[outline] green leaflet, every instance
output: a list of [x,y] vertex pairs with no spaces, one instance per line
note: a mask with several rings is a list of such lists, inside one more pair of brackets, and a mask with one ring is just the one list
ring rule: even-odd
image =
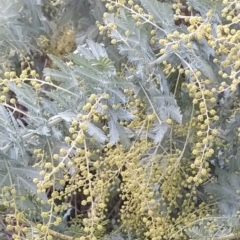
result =
[[100,57],[97,61],[95,60],[91,60],[91,62],[90,60],[91,66],[95,66],[97,67],[99,71],[106,72],[109,74],[107,75],[111,75],[115,74],[116,71],[112,61],[109,58],[105,57]]

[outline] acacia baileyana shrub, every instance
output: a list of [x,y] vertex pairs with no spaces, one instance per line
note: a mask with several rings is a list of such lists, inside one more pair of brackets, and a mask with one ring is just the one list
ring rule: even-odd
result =
[[240,98],[240,44],[239,39],[240,3],[236,0],[212,1],[208,0],[168,1],[145,0],[59,1],[42,1],[32,0],[4,1],[0,3],[1,14],[0,47],[1,72],[0,85],[0,165],[0,179],[1,239],[18,239],[114,240],[147,239],[151,240],[176,239],[236,239],[239,231],[240,158],[239,144],[240,124],[239,102]]

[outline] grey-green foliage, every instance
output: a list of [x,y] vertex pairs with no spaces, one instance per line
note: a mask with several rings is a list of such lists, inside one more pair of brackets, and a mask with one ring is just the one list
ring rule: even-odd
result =
[[141,0],[141,3],[146,10],[151,14],[153,15],[155,23],[156,22],[161,27],[167,31],[170,32],[175,29],[176,29],[176,26],[174,22],[174,17],[171,4],[169,3],[161,3],[156,1],[150,0],[151,1],[145,0]]
[[[147,21],[138,28],[127,10],[121,10],[119,18],[110,15],[105,20],[106,24],[113,23],[119,27],[111,32],[111,37],[117,40],[118,44],[119,53],[128,59],[129,65],[136,68],[136,73],[126,71],[126,75],[128,80],[133,83],[133,87],[138,96],[145,100],[148,105],[149,113],[156,112],[160,119],[166,120],[169,116],[179,123],[182,121],[181,114],[175,100],[171,95],[166,79],[159,66],[165,59],[175,66],[180,64],[185,68],[195,70],[199,70],[213,83],[221,80],[217,75],[220,66],[217,64],[209,63],[209,60],[215,57],[215,53],[214,49],[210,47],[205,38],[199,40],[197,37],[193,39],[192,44],[193,48],[191,50],[187,49],[185,44],[179,44],[179,48],[173,54],[170,46],[162,57],[155,59],[155,51],[163,47],[157,42],[153,46],[149,46],[148,41],[149,33],[153,28],[156,32],[156,36],[164,37],[168,32],[162,30],[162,27],[173,30],[172,19],[164,17],[164,13],[172,16],[171,8],[164,4],[152,0],[150,1],[141,1],[143,8],[155,17],[156,26],[152,27]],[[213,232],[206,230],[205,225],[212,219],[208,219],[200,226],[196,225],[187,232],[190,237],[194,238],[203,239],[209,237],[220,237],[231,233],[236,226],[239,225],[239,220],[236,214],[239,209],[239,195],[235,191],[240,189],[239,182],[239,176],[234,172],[239,169],[231,164],[239,160],[237,156],[235,161],[231,162],[229,167],[235,169],[231,172],[224,170],[220,170],[221,174],[216,173],[218,179],[216,184],[209,184],[205,186],[204,191],[215,195],[214,202],[219,201],[218,212],[211,218],[216,218],[218,227],[216,231]],[[230,109],[233,103],[233,95],[231,91],[226,91],[220,104],[216,109],[219,115],[223,117],[217,124],[224,130],[219,133],[230,145],[229,149],[224,152],[226,158],[231,158],[232,155],[237,154],[236,147],[237,136],[236,130],[239,126],[238,113],[235,117],[231,117]],[[223,7],[218,1],[214,2],[206,1],[188,1],[190,5],[204,16],[208,10],[212,7],[215,11],[211,20],[213,35],[217,38],[216,32],[217,26],[221,21],[219,14]],[[162,123],[158,120],[149,133],[149,137],[153,137],[156,143],[162,140],[168,128],[167,124]],[[157,77],[160,84],[157,86],[151,81],[152,76]],[[189,83],[193,83],[194,74],[185,77]],[[186,33],[186,28],[181,26],[176,29],[181,33]],[[161,9],[164,5],[164,12],[163,15]],[[127,37],[126,31],[131,33]],[[222,116],[223,112],[227,115]],[[230,121],[226,122],[229,117]],[[224,179],[225,174],[228,176]]]
[[[27,193],[35,195],[45,200],[46,200],[46,194],[37,194],[36,185],[32,183],[33,178],[37,178],[41,179],[38,168],[33,168],[32,166],[31,147],[39,146],[43,149],[46,141],[45,137],[50,139],[50,141],[57,141],[62,140],[62,134],[55,126],[51,125],[53,122],[58,123],[56,116],[61,110],[54,102],[44,99],[42,103],[40,102],[36,93],[28,84],[23,84],[22,88],[18,88],[13,82],[9,82],[8,87],[15,93],[19,103],[28,108],[28,112],[25,120],[30,124],[25,128],[20,120],[16,120],[13,116],[12,112],[1,106],[0,112],[1,132],[1,139],[0,143],[1,149],[1,179],[0,184],[1,188],[14,185],[17,191],[17,196],[25,196]],[[45,108],[47,111],[55,109],[55,119],[49,121],[44,115]],[[66,95],[67,98],[71,98],[72,92],[70,95]],[[18,207],[23,208],[22,203]],[[63,113],[60,117],[64,119]],[[60,90],[57,94],[61,94]],[[50,115],[54,112],[50,111]],[[62,96],[58,98],[61,99]]]
[[5,0],[1,1],[0,10],[1,14],[0,19],[0,44],[1,54],[5,54],[11,51],[21,51],[23,50],[28,53],[32,50],[37,50],[36,43],[34,37],[38,36],[42,33],[50,33],[51,30],[49,21],[47,19],[44,15],[41,8],[42,7],[42,3],[36,0],[30,1],[23,0],[19,1],[10,1]]
[[[71,54],[68,58],[75,64],[72,68],[60,65],[61,61],[52,58],[57,65],[63,69],[67,67],[69,72],[68,75],[73,77],[69,79],[68,85],[73,87],[71,94],[65,87],[61,86],[67,82],[62,83],[61,80],[64,75],[64,69],[62,77],[59,70],[57,75],[55,70],[46,69],[44,72],[54,80],[61,82],[56,90],[52,91],[50,97],[59,102],[60,95],[64,94],[64,99],[65,103],[63,106],[66,110],[70,107],[76,114],[82,111],[82,107],[85,103],[85,99],[89,94],[89,93],[98,95],[99,97],[105,93],[108,93],[110,97],[107,101],[102,99],[96,107],[100,113],[106,113],[109,117],[109,122],[111,139],[109,143],[115,144],[118,139],[119,131],[121,131],[123,135],[125,133],[122,126],[119,124],[118,120],[124,120],[128,121],[133,119],[134,117],[131,113],[124,109],[113,110],[112,105],[117,104],[126,104],[127,98],[121,88],[131,87],[132,84],[118,77],[117,77],[115,68],[112,61],[108,58],[106,50],[101,45],[89,40],[85,46],[79,46],[75,54]],[[89,127],[88,134],[94,137],[98,141],[103,143],[109,141],[105,133],[96,125],[89,122]],[[73,102],[73,98],[76,98],[75,107],[68,105],[67,107],[67,99],[72,99],[68,102]],[[82,87],[75,85],[76,77],[80,80],[83,81]],[[102,107],[103,104],[108,106],[108,110],[104,110]],[[62,94],[54,94],[61,90]],[[123,140],[124,145],[127,144]]]
[[230,163],[227,169],[223,169],[216,167],[215,174],[217,177],[217,182],[215,183],[209,183],[204,186],[204,188],[205,192],[209,193],[209,194],[214,196],[214,201],[218,199],[220,213],[226,216],[235,216],[240,208],[239,201],[240,197],[238,191],[240,188],[239,161],[239,150],[238,150],[235,157],[232,156]]
[[213,1],[203,0],[200,2],[196,0],[188,0],[188,5],[192,7],[196,10],[203,16],[205,16],[209,10],[209,9],[213,9],[216,14],[216,15],[214,13],[214,18],[213,18],[214,20],[216,16],[217,17],[217,14],[219,14],[223,8],[224,7],[221,1],[217,0],[218,1]]
[[[113,145],[120,139],[125,147],[129,147],[130,142],[127,137],[124,127],[119,124],[119,120],[131,121],[135,116],[123,108],[115,110],[111,106],[118,103],[125,104],[127,99],[121,88],[123,86],[129,86],[133,85],[116,76],[116,72],[113,63],[108,59],[105,50],[100,45],[89,40],[86,49],[91,46],[89,53],[93,57],[89,58],[80,54],[72,54],[68,57],[76,64],[72,67],[67,66],[67,64],[53,56],[49,56],[58,68],[59,70],[45,69],[44,73],[52,78],[57,84],[55,85],[50,84],[50,88],[46,88],[43,93],[50,98],[40,99],[28,84],[22,84],[22,88],[18,88],[15,83],[9,82],[8,86],[15,93],[19,103],[26,107],[28,111],[24,119],[29,125],[23,128],[19,126],[19,122],[15,120],[10,111],[1,106],[1,132],[2,136],[0,143],[3,152],[2,159],[2,165],[12,164],[1,169],[1,187],[14,185],[20,191],[19,195],[27,195],[22,193],[23,189],[30,193],[38,196],[35,184],[31,183],[33,178],[40,178],[39,174],[39,170],[28,166],[31,158],[27,149],[36,148],[45,149],[48,153],[50,158],[53,146],[63,147],[63,137],[68,135],[65,129],[64,125],[77,118],[77,114],[83,112],[82,107],[86,102],[86,97],[94,93],[99,96],[105,93],[109,93],[110,97],[107,101],[103,99],[97,107],[100,112],[105,113],[109,115],[109,123],[111,137],[108,139],[107,134],[101,130],[101,124],[99,125],[88,122],[88,134],[93,137],[100,143],[105,143],[108,141]],[[108,105],[109,110],[102,109],[102,104]],[[77,84],[81,79],[85,80],[83,85]],[[61,119],[64,121],[63,125],[53,126],[60,123]],[[42,194],[42,198],[46,199],[46,195]],[[17,168],[21,168],[18,172]]]
[[[48,56],[58,68],[54,69],[44,68],[44,75],[50,77],[55,84],[46,83],[39,96],[26,81],[20,88],[13,82],[9,82],[8,86],[16,95],[17,101],[29,110],[23,120],[29,124],[24,128],[20,120],[16,121],[13,117],[11,112],[2,107],[1,110],[4,121],[0,124],[2,137],[0,141],[1,150],[3,153],[2,164],[11,163],[17,165],[14,167],[21,167],[25,171],[18,171],[11,166],[11,171],[7,171],[7,165],[2,171],[0,187],[7,186],[14,184],[19,191],[23,191],[22,185],[27,192],[37,196],[41,196],[36,192],[36,186],[30,182],[35,178],[40,178],[38,169],[31,167],[34,160],[31,155],[32,149],[43,149],[50,160],[53,152],[58,152],[61,147],[68,147],[63,138],[69,135],[68,130],[71,121],[77,118],[78,113],[84,114],[82,107],[86,104],[86,100],[92,93],[100,97],[105,93],[109,94],[109,98],[100,100],[96,107],[98,112],[107,115],[107,122],[108,130],[102,131],[103,123],[87,122],[88,128],[87,134],[96,139],[96,144],[89,143],[89,146],[98,147],[104,143],[116,144],[119,140],[125,148],[131,147],[131,139],[138,138],[140,129],[128,129],[120,124],[120,121],[132,121],[135,117],[125,106],[129,100],[123,89],[132,89],[140,99],[146,102],[148,114],[156,113],[158,117],[153,126],[147,134],[157,143],[161,142],[169,127],[164,121],[168,118],[172,118],[181,125],[182,116],[179,106],[169,90],[166,78],[158,66],[149,68],[148,64],[156,60],[154,52],[148,43],[149,25],[140,29],[134,23],[126,11],[121,11],[120,19],[110,15],[106,20],[117,25],[118,29],[111,32],[112,37],[116,38],[119,42],[118,46],[112,49],[113,54],[109,54],[109,47],[88,39],[84,45],[79,45],[74,53],[66,57],[73,62],[73,66],[69,66],[63,61],[52,55]],[[21,32],[20,36],[29,37],[28,41],[22,41],[18,43],[30,44],[33,36],[48,30],[48,25],[36,0],[24,9],[27,18],[22,26],[16,19],[20,18],[18,4],[12,3],[6,1],[6,5],[13,18],[9,18],[10,30],[15,33],[16,27],[25,32]],[[117,75],[118,67],[110,56],[117,54],[129,60],[122,78]],[[30,49],[28,45],[17,45],[18,41],[14,36],[14,47],[20,50],[25,48]],[[91,8],[96,16],[103,13],[103,8],[97,9],[92,2]],[[172,27],[173,20],[168,20],[164,14],[161,19],[163,26],[166,19]],[[69,1],[66,9],[77,4],[76,2]],[[149,10],[154,9],[148,4],[153,4],[153,1],[144,3]],[[135,66],[136,72],[132,73],[128,70],[131,65]],[[131,30],[131,35],[128,39],[125,35],[125,30]],[[111,106],[118,104],[123,106],[117,110]],[[158,79],[159,85],[153,83],[154,76]],[[32,20],[27,25],[26,21],[32,16]],[[42,194],[41,198],[46,200],[46,194]],[[102,105],[107,105],[109,109],[104,109]],[[38,32],[32,31],[39,28]],[[30,184],[25,184],[26,180]],[[14,179],[15,183],[10,180]]]
[[226,218],[221,218],[221,216],[215,216],[217,228],[217,230],[213,231],[212,230],[207,228],[207,223],[212,222],[213,218],[200,221],[198,225],[191,228],[189,228],[185,229],[185,233],[192,239],[200,240],[205,239],[218,239],[222,237],[220,236],[226,236],[232,233],[233,229],[233,227],[222,227],[224,226],[228,226],[230,225],[228,219]]
[[[0,150],[1,160],[0,188],[15,185],[19,196],[28,194],[46,199],[46,194],[40,194],[36,192],[36,187],[32,182],[33,177],[41,179],[39,169],[31,167],[35,160],[31,154],[33,149],[39,148],[44,150],[49,161],[54,153],[58,153],[60,148],[69,148],[68,144],[64,142],[64,137],[70,136],[68,129],[72,120],[78,119],[77,115],[87,113],[82,109],[91,94],[95,94],[100,99],[96,106],[97,111],[107,116],[106,123],[87,121],[88,128],[87,135],[95,139],[96,143],[88,142],[88,146],[94,148],[100,148],[106,143],[113,145],[119,141],[127,149],[131,146],[131,142],[142,136],[152,138],[155,143],[162,143],[163,138],[168,138],[169,125],[165,122],[169,118],[182,125],[182,111],[175,97],[170,90],[169,83],[176,85],[176,78],[169,80],[162,71],[161,66],[162,62],[166,60],[174,66],[181,66],[195,70],[201,70],[203,74],[213,82],[218,80],[216,74],[220,66],[216,64],[208,64],[208,60],[214,58],[214,50],[208,44],[204,37],[201,41],[196,38],[192,40],[193,49],[189,50],[184,44],[179,44],[179,48],[173,52],[170,45],[161,57],[155,58],[156,54],[164,47],[157,42],[153,45],[149,45],[149,38],[151,30],[156,30],[156,37],[163,38],[172,31],[177,30],[181,33],[188,33],[185,26],[175,27],[172,8],[168,3],[163,3],[153,0],[143,0],[139,1],[145,11],[154,16],[154,23],[146,21],[138,28],[128,9],[122,9],[118,18],[111,13],[103,20],[102,16],[105,10],[104,5],[98,1],[85,1],[67,0],[63,8],[61,19],[58,23],[60,27],[72,19],[76,28],[80,25],[85,29],[83,36],[74,53],[69,54],[64,61],[52,55],[48,55],[56,67],[55,69],[45,68],[43,72],[45,76],[49,76],[55,84],[45,83],[43,90],[37,94],[28,83],[23,83],[21,89],[13,82],[9,82],[8,87],[14,92],[19,103],[26,107],[28,111],[24,119],[28,124],[25,128],[21,122],[15,120],[10,110],[0,106]],[[35,50],[34,38],[42,33],[51,32],[50,24],[43,14],[37,1],[31,1],[29,6],[27,0],[17,2],[13,1],[3,1],[2,10],[0,36],[0,46],[4,51],[27,50]],[[231,222],[230,227],[220,228],[214,233],[209,232],[204,228],[208,220],[185,231],[192,238],[203,238],[215,235],[221,236],[232,231],[231,227],[239,221],[235,217],[236,212],[239,208],[238,201],[240,196],[235,192],[240,186],[239,176],[235,173],[239,162],[234,165],[230,165],[229,170],[221,170],[217,183],[206,185],[205,191],[214,194],[219,203],[219,212]],[[157,117],[152,127],[145,134],[139,129],[130,129],[121,125],[121,121],[129,122],[136,118],[126,106],[129,100],[128,95],[124,93],[123,89],[131,89],[146,105],[146,114],[156,113]],[[227,126],[221,134],[225,140],[231,143],[231,151],[225,153],[227,157],[237,152],[234,148],[234,142],[228,139],[228,135],[234,133],[239,124],[239,115],[232,119],[230,113],[230,98],[216,110],[221,111],[228,106],[224,122],[216,122],[221,126]],[[95,20],[107,24],[116,24],[117,28],[111,30],[110,35],[116,40],[118,44],[112,45],[107,37],[97,36],[91,30],[95,25]],[[208,8],[207,1],[192,1],[188,3],[204,15]],[[217,18],[217,12],[212,21],[213,32],[221,19]],[[188,83],[193,83],[194,75],[190,75],[185,78]],[[109,99],[101,98],[105,93],[109,94]],[[225,219],[218,222],[219,226],[226,223]],[[104,123],[109,127],[106,131],[102,129]],[[58,178],[62,178],[63,172],[58,171]],[[116,109],[112,106],[118,104],[122,107]],[[61,189],[61,185],[56,183],[56,188]],[[19,203],[21,209],[27,208]],[[65,60],[73,62],[67,65]],[[124,71],[120,66],[124,62]],[[230,118],[230,122],[226,123],[226,118]],[[116,73],[121,70],[122,76]],[[70,174],[75,173],[72,168]],[[70,154],[75,154],[73,150]]]
[[[100,142],[108,141],[113,145],[119,140],[123,143],[125,147],[129,147],[130,141],[124,128],[118,122],[123,120],[130,121],[135,117],[124,108],[115,110],[111,106],[115,104],[121,104],[124,106],[127,102],[127,96],[123,93],[122,89],[133,89],[138,96],[146,101],[149,113],[156,113],[158,117],[151,132],[155,142],[160,142],[168,129],[168,126],[162,122],[169,117],[180,123],[182,120],[181,113],[176,101],[170,93],[165,78],[158,66],[149,70],[148,63],[155,60],[155,55],[148,43],[148,28],[139,29],[125,11],[122,11],[120,19],[111,15],[107,20],[118,25],[118,29],[111,32],[112,37],[115,37],[120,43],[115,51],[128,58],[131,64],[134,64],[137,70],[134,74],[130,74],[126,68],[126,79],[117,76],[114,62],[109,58],[105,47],[91,40],[87,40],[86,44],[78,47],[75,53],[68,56],[69,60],[73,61],[74,67],[69,67],[62,61],[53,56],[49,56],[59,69],[44,69],[44,74],[51,77],[57,84],[54,86],[49,83],[43,93],[50,98],[48,99],[39,100],[35,93],[28,84],[23,84],[22,88],[18,88],[13,82],[9,83],[9,88],[15,93],[19,103],[28,108],[28,113],[25,120],[31,124],[23,130],[25,134],[36,134],[40,137],[50,138],[59,141],[64,134],[55,134],[57,129],[49,126],[49,119],[60,117],[69,122],[76,117],[81,110],[87,96],[94,93],[99,96],[104,93],[108,93],[111,97],[107,100],[102,100],[99,104],[98,111],[107,114],[109,118],[108,121],[110,139],[107,138],[107,134],[100,130],[100,126],[89,123],[89,129],[88,134],[96,138]],[[31,38],[34,34],[34,29],[41,29],[36,34],[42,31],[46,31],[47,22],[41,12],[40,6],[34,1],[24,9],[27,19],[23,19],[19,14],[20,5],[6,1],[6,7],[8,19],[3,26],[3,30],[7,26],[9,31],[16,33],[16,27],[25,33],[21,32],[20,36],[29,37],[28,41],[22,40],[15,37],[6,39],[12,39],[16,41],[14,47],[18,49],[29,48],[29,46],[16,45],[19,43],[30,44]],[[14,143],[11,136],[5,138],[1,145]],[[156,75],[160,84],[160,89],[152,82],[152,76]],[[154,9],[153,0],[149,3],[145,2],[146,8],[150,11]],[[18,145],[14,145],[15,151],[19,153],[23,152],[23,146]],[[165,14],[160,19],[164,26],[166,20],[172,26],[173,21],[167,20]],[[64,118],[62,113],[67,113],[72,112],[72,117]],[[125,33],[126,29],[131,31],[131,36],[126,38]],[[102,110],[102,104],[107,105],[109,110]],[[3,130],[3,134],[9,135],[11,132]],[[18,19],[24,22],[24,25],[20,25]],[[84,87],[77,83],[82,80]],[[37,136],[36,138],[36,145],[40,143]],[[30,21],[27,26],[26,22],[28,19]],[[159,8],[163,6],[158,4]],[[32,18],[31,22],[28,18]]]
[[2,106],[0,106],[0,114],[1,136],[0,164],[1,168],[0,173],[0,184],[1,188],[15,186],[16,192],[16,202],[19,203],[19,208],[26,210],[31,207],[28,202],[24,202],[19,198],[22,196],[27,196],[28,194],[37,195],[42,199],[46,201],[46,194],[37,194],[37,190],[36,186],[32,181],[35,177],[40,179],[39,170],[38,168],[34,168],[28,164],[31,162],[30,157],[28,150],[24,147],[23,136],[26,132],[26,129],[22,129],[19,124],[15,119],[10,111],[6,109]]
[[[117,29],[111,31],[111,36],[119,42],[118,48],[120,54],[127,57],[130,63],[134,65],[137,71],[133,74],[127,71],[126,74],[128,81],[132,83],[134,91],[138,96],[146,101],[149,110],[149,114],[155,113],[159,116],[152,131],[156,143],[161,141],[164,135],[168,131],[168,126],[161,122],[170,117],[181,124],[182,120],[182,116],[175,99],[170,94],[168,85],[166,83],[166,78],[159,67],[153,67],[149,68],[149,64],[155,60],[154,52],[148,43],[148,36],[149,26],[138,28],[131,17],[129,15],[127,11],[122,10],[120,14],[120,18],[117,18],[111,15],[106,19],[106,23],[113,23],[117,25]],[[157,77],[160,88],[152,82],[153,76]],[[125,35],[126,30],[131,32],[130,36]],[[154,4],[153,0],[151,4]]]
[[[216,204],[217,206],[215,213],[211,216],[207,218],[199,220],[194,226],[186,229],[186,233],[193,239],[210,239],[212,238],[217,239],[229,234],[235,232],[238,227],[240,223],[240,219],[238,213],[240,209],[240,203],[239,205],[240,198],[239,194],[240,184],[240,176],[239,172],[240,168],[239,153],[239,148],[235,154],[235,156],[231,156],[229,164],[226,169],[222,169],[217,166],[215,172],[216,178],[213,183],[207,183],[203,185],[205,194],[204,199],[208,202],[212,204]],[[212,230],[207,227],[212,221],[216,225],[216,229]]]

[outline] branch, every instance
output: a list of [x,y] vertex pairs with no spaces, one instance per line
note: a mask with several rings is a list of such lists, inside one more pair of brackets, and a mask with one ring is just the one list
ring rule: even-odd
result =
[[161,56],[160,57],[153,61],[148,64],[148,68],[151,68],[156,65],[162,62],[168,58],[171,54],[165,54]]
[[50,229],[48,229],[48,233],[53,236],[57,238],[63,239],[66,240],[76,240],[76,238],[66,235],[59,233]]

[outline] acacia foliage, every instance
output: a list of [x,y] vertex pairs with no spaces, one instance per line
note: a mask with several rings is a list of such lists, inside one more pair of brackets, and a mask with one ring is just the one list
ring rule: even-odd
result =
[[[2,191],[0,199],[2,212],[2,229],[14,239],[208,239],[229,239],[237,237],[239,222],[239,195],[240,189],[239,166],[239,95],[240,68],[239,18],[240,4],[236,1],[194,1],[118,0],[90,1],[32,1],[29,5],[26,0],[16,1],[3,1],[0,6],[3,12],[0,36],[1,58],[2,63],[0,121],[1,136],[0,141],[1,167],[0,184]],[[75,217],[69,224],[68,219],[74,212]]]

